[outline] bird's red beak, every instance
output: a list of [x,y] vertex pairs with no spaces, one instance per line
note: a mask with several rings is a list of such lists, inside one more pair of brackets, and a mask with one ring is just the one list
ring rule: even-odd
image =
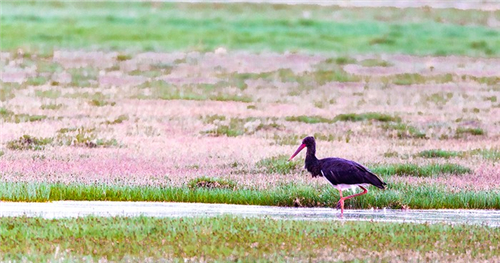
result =
[[305,144],[301,144],[294,154],[290,157],[288,161],[289,161],[295,157],[302,149],[306,147],[306,146]]

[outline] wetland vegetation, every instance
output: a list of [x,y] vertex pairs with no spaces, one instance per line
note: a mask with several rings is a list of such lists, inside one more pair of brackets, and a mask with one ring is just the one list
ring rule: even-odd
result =
[[[335,156],[358,161],[382,176],[389,186],[384,192],[374,189],[366,195],[346,201],[346,208],[442,209],[447,208],[500,209],[499,169],[500,150],[500,85],[498,53],[500,49],[499,11],[422,8],[350,7],[304,5],[148,3],[82,2],[1,2],[0,87],[0,201],[40,202],[67,200],[164,201],[248,204],[307,207],[335,207],[339,193],[322,178],[312,179],[303,169],[301,155],[292,162],[287,161],[304,136],[315,135],[318,157]],[[165,219],[145,218],[109,218],[47,219],[19,217],[0,219],[0,261],[142,261],[146,260],[201,261],[374,261],[498,261],[498,229],[482,226],[373,223],[363,222],[314,222],[232,217]]]

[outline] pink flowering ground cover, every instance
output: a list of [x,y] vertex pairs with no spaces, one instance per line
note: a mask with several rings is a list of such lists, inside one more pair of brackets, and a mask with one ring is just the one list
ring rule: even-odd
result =
[[[258,164],[267,158],[291,155],[304,136],[313,134],[318,140],[317,157],[337,156],[358,161],[371,167],[407,163],[420,165],[455,163],[471,169],[472,173],[425,177],[405,176],[392,176],[384,178],[390,183],[405,183],[411,185],[440,185],[449,189],[500,190],[500,173],[498,167],[500,143],[500,89],[497,60],[459,57],[367,56],[349,58],[347,63],[336,63],[334,58],[322,55],[228,52],[224,50],[211,53],[137,53],[124,58],[117,53],[72,51],[56,51],[49,59],[3,52],[0,58],[5,66],[0,77],[3,89],[0,96],[0,182],[40,182],[185,187],[191,180],[204,176],[233,180],[239,188],[266,189],[289,183],[324,185],[325,181],[311,178],[302,169],[293,169],[287,174],[270,172]],[[390,122],[369,119],[358,121],[343,120],[340,115],[372,113],[394,117]],[[419,152],[436,149],[461,153],[450,158],[427,158],[419,156]],[[38,139],[49,138],[51,142],[37,147],[19,141],[24,134]],[[296,121],[299,116],[322,118],[317,121]],[[365,64],[368,58],[377,66]],[[322,76],[321,71],[331,72]]]

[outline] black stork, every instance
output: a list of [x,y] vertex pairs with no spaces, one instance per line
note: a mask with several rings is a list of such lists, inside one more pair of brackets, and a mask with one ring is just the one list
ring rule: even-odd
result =
[[[384,190],[386,185],[378,176],[362,165],[353,161],[340,158],[329,158],[319,159],[315,156],[316,150],[315,138],[310,136],[303,139],[302,143],[298,148],[295,153],[291,156],[289,160],[295,157],[303,148],[307,148],[307,151],[305,161],[305,168],[311,173],[312,177],[323,176],[340,192],[340,199],[338,203],[341,208],[341,217],[343,217],[344,203],[345,200],[368,193],[367,188],[370,184]],[[344,197],[342,193],[343,190],[351,188],[359,185],[363,192]]]

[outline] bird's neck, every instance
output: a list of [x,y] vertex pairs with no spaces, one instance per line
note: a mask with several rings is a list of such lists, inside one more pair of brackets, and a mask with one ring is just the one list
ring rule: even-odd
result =
[[308,152],[305,159],[305,168],[314,176],[315,176],[319,175],[321,168],[319,164],[319,161],[313,152],[311,155],[308,148]]

